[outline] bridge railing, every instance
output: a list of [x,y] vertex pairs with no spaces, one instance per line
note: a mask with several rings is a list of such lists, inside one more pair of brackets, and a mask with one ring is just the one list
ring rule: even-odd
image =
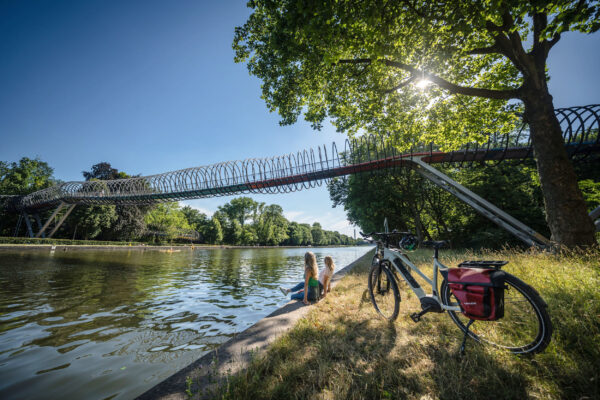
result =
[[[76,204],[139,204],[248,193],[279,193],[290,192],[318,186],[331,177],[380,169],[401,167],[404,160],[417,156],[424,157],[425,162],[452,164],[463,167],[483,162],[499,163],[508,160],[519,162],[532,157],[531,139],[527,125],[523,124],[520,128],[507,135],[492,135],[486,143],[469,143],[459,150],[447,152],[432,144],[415,144],[407,153],[402,153],[385,138],[366,135],[350,140],[346,140],[343,149],[334,144],[269,158],[259,158],[225,162],[148,176],[104,181],[68,182],[39,191],[9,202],[17,210],[32,210],[56,206],[62,202]],[[600,104],[578,107],[557,109],[556,114],[563,130],[563,137],[569,154],[575,162],[588,160],[600,153]]]

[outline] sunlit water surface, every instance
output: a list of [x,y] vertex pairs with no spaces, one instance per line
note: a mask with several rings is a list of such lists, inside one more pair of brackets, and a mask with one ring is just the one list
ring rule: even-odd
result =
[[[153,250],[43,251],[0,251],[0,399],[131,399],[138,395],[289,301],[276,289],[280,286],[291,286],[302,279],[304,249],[232,249],[190,250],[168,253]],[[313,248],[321,268],[325,255],[331,255],[340,269],[368,251],[367,247],[346,248]]]

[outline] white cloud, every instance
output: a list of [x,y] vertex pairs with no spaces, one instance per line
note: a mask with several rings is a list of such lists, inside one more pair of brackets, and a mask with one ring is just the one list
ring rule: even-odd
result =
[[297,221],[297,217],[298,218],[305,212],[299,211],[283,211],[283,214],[285,218],[291,221]]
[[210,217],[214,214],[214,210],[209,210],[209,209],[197,206],[194,204],[195,200],[190,200],[188,201],[182,201],[181,203],[199,211],[200,212],[205,214],[209,217]]

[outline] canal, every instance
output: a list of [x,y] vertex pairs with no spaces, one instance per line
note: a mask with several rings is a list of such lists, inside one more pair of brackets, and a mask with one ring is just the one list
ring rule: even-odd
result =
[[0,250],[0,398],[5,399],[132,399],[286,303],[288,299],[278,290],[279,286],[289,287],[303,279],[303,254],[309,249],[316,254],[321,269],[325,255],[331,255],[339,269],[366,253],[370,247],[332,248],[180,249],[173,252],[150,250],[78,250],[56,251],[42,250]]

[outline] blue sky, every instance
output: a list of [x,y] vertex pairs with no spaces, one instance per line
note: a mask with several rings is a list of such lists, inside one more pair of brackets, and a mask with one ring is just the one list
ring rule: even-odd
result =
[[[63,180],[82,180],[81,172],[102,160],[127,173],[146,175],[229,160],[279,155],[336,141],[341,143],[345,137],[328,125],[319,133],[303,122],[287,127],[278,126],[278,115],[269,112],[260,96],[260,81],[249,75],[244,64],[234,64],[231,46],[235,26],[243,24],[249,14],[245,1],[111,1],[3,0],[0,4],[0,160],[15,161],[24,156],[39,157],[54,167],[56,177]],[[600,34],[586,35],[567,33],[551,52],[549,63],[550,88],[556,107],[600,103]],[[323,187],[290,194],[251,196],[259,201],[280,204],[290,219],[300,222],[320,221],[325,228],[353,234],[342,209],[332,209],[327,190]],[[184,203],[211,213],[231,197],[188,201]]]

